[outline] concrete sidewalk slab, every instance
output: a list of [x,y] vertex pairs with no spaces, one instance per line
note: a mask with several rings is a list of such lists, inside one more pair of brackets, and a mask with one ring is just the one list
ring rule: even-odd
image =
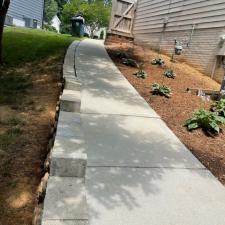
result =
[[225,203],[224,205],[225,194],[224,187],[206,170],[183,170],[159,168],[151,169],[119,168],[88,168],[86,184],[87,188],[87,200],[89,211],[89,217],[90,225],[182,225],[223,225],[225,220]]
[[132,89],[121,89],[113,88],[109,89],[105,88],[90,88],[86,87],[82,89],[82,94],[81,113],[108,114],[127,115],[140,116],[151,117],[155,117],[159,118],[158,114],[156,114],[154,110],[149,107],[145,100]]
[[81,94],[80,90],[74,90],[64,89],[62,96],[60,98],[60,110],[68,112],[80,112],[81,102]]
[[45,201],[44,206],[43,221],[54,220],[87,220],[88,218],[87,207],[86,202],[85,191],[84,180],[83,178],[61,177],[56,177],[50,176],[46,193]]
[[79,79],[75,78],[67,78],[65,81],[65,89],[77,91],[79,91],[80,93],[81,89],[81,83]]
[[65,112],[61,111],[59,117],[56,134],[56,136],[67,137],[67,138],[74,137],[83,137],[83,131],[81,127],[81,119],[79,114],[75,113]]
[[136,167],[161,167],[184,168],[205,168],[186,148],[164,123],[160,119],[124,116],[98,115],[94,115],[82,114],[82,126],[84,134],[88,157],[88,166]]
[[47,220],[49,221],[45,221],[41,224],[44,225],[89,225],[88,220],[72,220],[74,221],[68,220],[63,220],[65,221],[59,220]]

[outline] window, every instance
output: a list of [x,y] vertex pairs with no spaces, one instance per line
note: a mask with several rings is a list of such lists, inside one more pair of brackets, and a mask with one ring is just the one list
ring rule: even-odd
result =
[[5,25],[12,26],[13,24],[13,17],[6,15],[5,21]]

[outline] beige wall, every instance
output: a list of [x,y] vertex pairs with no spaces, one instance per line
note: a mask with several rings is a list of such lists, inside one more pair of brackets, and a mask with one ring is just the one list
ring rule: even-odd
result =
[[[174,47],[174,40],[176,39],[183,42],[184,51],[182,56],[179,56],[180,59],[184,60],[206,74],[211,75],[216,56],[219,49],[220,36],[225,33],[225,0],[172,0],[169,6],[170,0],[139,0],[138,2],[133,32],[135,42],[146,45],[153,49],[158,49],[160,43],[163,51],[164,51],[168,54],[172,54]],[[223,69],[220,68],[220,64],[218,63],[214,78],[219,82],[223,77]],[[163,24],[168,18],[168,22],[162,39]],[[193,26],[195,27],[189,47],[187,47],[187,44],[190,40]]]

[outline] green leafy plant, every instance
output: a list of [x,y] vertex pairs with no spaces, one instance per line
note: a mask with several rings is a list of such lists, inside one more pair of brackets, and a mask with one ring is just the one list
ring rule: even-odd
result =
[[171,89],[168,87],[164,85],[161,85],[157,83],[154,83],[152,86],[152,93],[156,95],[159,95],[164,96],[168,98],[171,97],[172,93],[171,94]]
[[138,66],[139,70],[132,75],[134,75],[138,78],[146,79],[147,78],[147,74],[144,70],[144,64],[142,63],[141,62]]
[[221,126],[225,124],[225,118],[222,117],[217,115],[216,113],[208,111],[204,109],[201,109],[193,113],[192,117],[186,121],[184,126],[187,127],[188,130],[191,131],[198,128],[202,128],[205,132],[209,133],[210,135],[219,134],[221,130]]
[[171,69],[167,69],[164,73],[164,74],[166,77],[175,79],[176,75],[175,71]]
[[220,99],[220,100],[215,102],[215,104],[213,104],[211,110],[216,113],[220,116],[221,116],[225,117],[225,99]]
[[122,61],[123,64],[128,66],[138,68],[139,67],[137,62],[134,60],[129,58],[127,59],[128,58],[123,58]]
[[147,77],[147,73],[143,70],[139,70],[132,75],[134,75],[138,78],[146,79]]
[[163,66],[165,64],[164,60],[160,58],[155,58],[157,59],[153,59],[151,63],[152,65],[156,65]]

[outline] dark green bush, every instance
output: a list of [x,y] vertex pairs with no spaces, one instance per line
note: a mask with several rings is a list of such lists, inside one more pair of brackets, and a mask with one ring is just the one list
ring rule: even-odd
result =
[[137,62],[134,60],[129,58],[127,59],[128,58],[123,58],[122,61],[123,64],[128,66],[138,68],[139,67]]

